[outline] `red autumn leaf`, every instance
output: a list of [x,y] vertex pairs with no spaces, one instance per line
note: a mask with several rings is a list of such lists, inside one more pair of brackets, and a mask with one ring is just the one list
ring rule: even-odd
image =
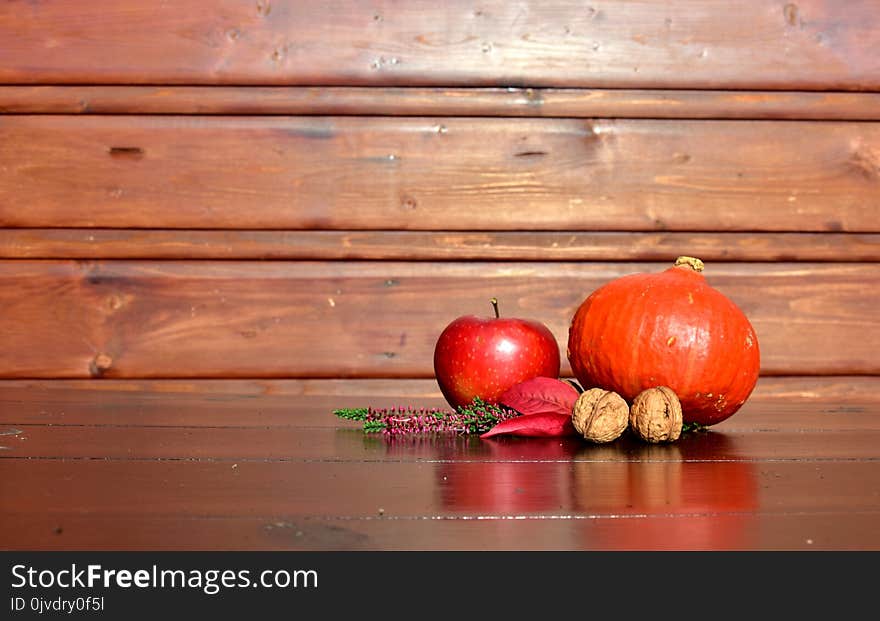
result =
[[503,393],[498,400],[501,404],[522,414],[527,415],[542,412],[554,412],[571,417],[574,405],[579,395],[578,390],[568,383],[558,379],[546,377],[536,377],[516,384]]
[[576,435],[576,431],[573,426],[570,414],[562,414],[552,411],[545,411],[515,417],[498,423],[488,431],[479,436],[484,439],[499,435],[509,435],[525,437],[558,437],[572,435]]

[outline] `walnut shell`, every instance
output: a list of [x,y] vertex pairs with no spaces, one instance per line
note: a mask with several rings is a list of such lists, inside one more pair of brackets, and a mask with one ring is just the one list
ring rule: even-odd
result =
[[573,409],[572,420],[573,426],[585,439],[597,443],[611,442],[621,436],[626,429],[629,421],[629,407],[625,400],[617,393],[599,388],[592,388],[581,393],[576,401]]
[[653,443],[670,442],[677,440],[680,436],[682,429],[683,421],[681,404],[675,392],[663,385],[645,390],[634,398],[629,417],[629,423],[634,432],[645,441]]

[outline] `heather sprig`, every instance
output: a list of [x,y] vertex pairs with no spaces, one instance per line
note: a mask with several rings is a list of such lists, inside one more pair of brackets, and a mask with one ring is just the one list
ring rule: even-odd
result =
[[417,408],[406,406],[386,408],[356,408],[338,409],[333,412],[339,418],[363,422],[363,430],[367,433],[381,433],[394,436],[403,435],[436,433],[481,434],[495,426],[499,422],[518,416],[518,412],[475,398],[471,404],[452,410],[436,408]]

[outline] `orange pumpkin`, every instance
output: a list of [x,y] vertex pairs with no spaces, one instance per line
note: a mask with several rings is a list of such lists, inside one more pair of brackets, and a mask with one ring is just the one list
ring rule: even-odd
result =
[[616,279],[595,290],[577,309],[570,324],[567,355],[573,373],[585,388],[598,387],[617,392],[630,402],[641,390],[662,385],[673,389],[681,402],[684,421],[709,426],[729,418],[743,405],[755,387],[759,374],[760,356],[757,336],[746,315],[729,298],[708,284],[702,273],[703,261],[689,257],[679,257],[674,266],[659,273],[630,274]]

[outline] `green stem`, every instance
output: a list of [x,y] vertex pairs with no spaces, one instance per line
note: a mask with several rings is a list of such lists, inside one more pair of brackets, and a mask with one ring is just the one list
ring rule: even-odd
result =
[[333,414],[340,418],[349,420],[362,421],[366,420],[369,412],[369,408],[364,407],[360,408],[342,408],[333,411]]

